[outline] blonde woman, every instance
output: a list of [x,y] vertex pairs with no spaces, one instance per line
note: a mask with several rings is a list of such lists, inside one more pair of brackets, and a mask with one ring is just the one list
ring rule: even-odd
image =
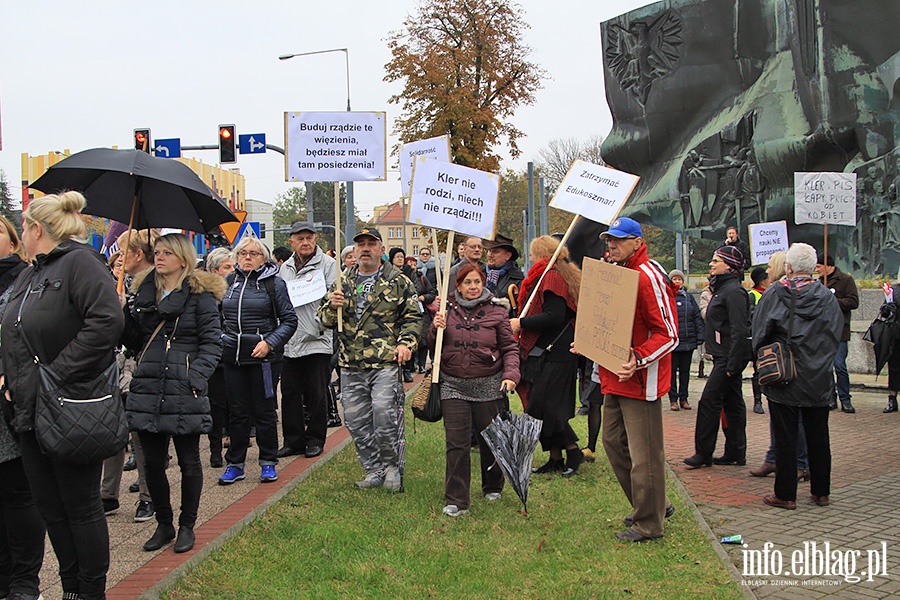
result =
[[58,559],[63,598],[104,599],[109,559],[109,537],[100,494],[102,461],[86,464],[70,464],[45,455],[38,444],[35,432],[35,414],[38,391],[38,370],[27,344],[35,348],[42,362],[49,364],[69,382],[87,381],[105,370],[115,360],[114,351],[123,327],[123,316],[112,279],[101,255],[81,241],[87,233],[80,214],[86,199],[78,192],[66,192],[33,200],[23,214],[22,244],[33,261],[16,279],[0,331],[8,399],[15,405],[14,429],[18,432],[22,459],[32,493]]
[[196,254],[188,238],[181,234],[169,234],[159,238],[154,245],[154,268],[138,275],[131,286],[135,297],[126,310],[125,345],[133,350],[141,352],[126,402],[126,412],[130,428],[138,433],[143,450],[145,478],[156,513],[157,530],[142,548],[147,551],[157,550],[176,538],[166,465],[170,437],[174,444],[181,472],[181,511],[174,552],[186,552],[194,546],[194,529],[202,488],[202,469],[199,451],[199,437],[211,429],[210,405],[207,395],[208,381],[220,359],[222,348],[218,303],[225,294],[225,282],[220,276],[195,270]]
[[[521,383],[518,389],[528,414],[544,421],[540,441],[544,450],[550,453],[549,462],[534,471],[539,473],[560,472],[565,478],[574,475],[585,457],[577,445],[578,438],[568,421],[574,416],[577,362],[577,356],[568,351],[574,339],[574,325],[582,273],[575,264],[567,262],[568,252],[563,247],[555,264],[547,270],[549,260],[559,246],[559,241],[547,235],[534,239],[530,246],[531,268],[523,281],[519,299],[520,311],[531,295],[535,295],[528,314],[509,320],[513,331],[519,336],[521,367]],[[538,281],[546,269],[546,274],[538,287]],[[566,450],[566,460],[562,458],[562,450]]]

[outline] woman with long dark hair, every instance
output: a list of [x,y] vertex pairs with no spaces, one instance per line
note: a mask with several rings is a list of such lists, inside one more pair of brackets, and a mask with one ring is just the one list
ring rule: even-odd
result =
[[[530,251],[532,266],[522,284],[519,300],[520,312],[533,294],[534,298],[528,314],[510,320],[511,328],[519,337],[522,381],[519,387],[519,393],[528,414],[543,421],[540,440],[543,449],[551,454],[548,462],[534,471],[538,473],[561,472],[565,478],[576,474],[584,456],[577,446],[578,438],[569,423],[575,412],[577,356],[569,351],[574,338],[574,325],[581,280],[581,271],[577,266],[567,261],[568,252],[563,246],[555,264],[548,269],[549,260],[559,246],[559,241],[547,235],[532,240]],[[538,282],[546,269],[546,274],[538,287]],[[562,450],[566,450],[566,459],[562,457]]]

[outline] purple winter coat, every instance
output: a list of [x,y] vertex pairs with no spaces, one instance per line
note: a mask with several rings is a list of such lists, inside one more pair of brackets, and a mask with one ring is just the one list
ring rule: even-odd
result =
[[[468,311],[458,304],[456,294],[452,291],[449,295],[447,306],[447,326],[444,334],[440,368],[442,372],[454,377],[471,379],[493,375],[502,370],[504,378],[518,383],[520,379],[518,345],[511,330],[507,309],[491,303],[493,295],[489,294],[480,304]],[[433,324],[429,331],[427,341],[430,348],[434,350],[437,330]]]

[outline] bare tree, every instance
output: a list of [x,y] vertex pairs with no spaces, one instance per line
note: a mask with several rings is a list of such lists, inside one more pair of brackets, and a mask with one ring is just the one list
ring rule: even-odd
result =
[[601,146],[604,138],[598,134],[583,141],[573,138],[562,138],[550,140],[545,148],[541,149],[535,162],[540,175],[544,177],[549,189],[556,189],[567,173],[572,163],[577,159],[596,164],[605,164],[601,156]]

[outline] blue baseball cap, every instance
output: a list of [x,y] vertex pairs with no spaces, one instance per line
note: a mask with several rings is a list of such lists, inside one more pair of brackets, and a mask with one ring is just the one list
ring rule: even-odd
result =
[[604,240],[607,236],[620,239],[632,237],[642,237],[642,230],[640,224],[636,221],[630,218],[623,217],[615,220],[606,232],[601,233],[600,237]]

